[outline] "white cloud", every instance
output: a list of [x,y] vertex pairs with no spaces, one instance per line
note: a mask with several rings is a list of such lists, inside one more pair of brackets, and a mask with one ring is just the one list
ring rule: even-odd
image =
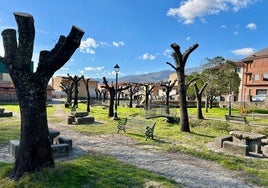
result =
[[222,29],[228,28],[227,27],[227,26],[223,24],[218,27]]
[[139,57],[139,59],[146,60],[153,60],[157,57],[153,55],[148,53],[146,53],[144,54],[143,55]]
[[223,11],[228,11],[226,10],[232,9],[233,11],[237,11],[242,8],[244,8],[250,5],[251,4],[256,2],[256,0],[205,0],[207,1],[201,0],[185,0],[181,2],[179,7],[177,8],[170,8],[167,13],[168,16],[172,16],[177,17],[185,24],[193,24],[196,18],[200,18],[202,21],[204,16],[211,15],[216,15]]
[[244,48],[240,49],[232,50],[231,52],[236,55],[248,56],[254,53],[255,51],[255,49],[251,48]]
[[87,71],[91,72],[94,71],[92,72],[97,71],[98,72],[103,70],[105,68],[102,66],[100,67],[85,67],[84,70]]
[[113,46],[117,47],[124,46],[124,42],[122,41],[117,42],[113,41],[112,44]]
[[191,40],[191,37],[189,35],[186,39],[187,41]]
[[166,49],[165,51],[164,49],[163,55],[167,57],[171,57],[172,51],[171,49]]
[[235,35],[238,35],[240,33],[236,31],[232,33]]
[[106,42],[101,41],[97,41],[94,39],[89,37],[89,38],[85,39],[87,40],[82,40],[80,46],[80,52],[92,54],[95,54],[95,49],[99,47],[117,47],[125,45],[123,41],[115,42],[113,40],[112,44],[110,44]]
[[80,51],[83,52],[91,54],[95,54],[95,50],[94,49],[98,47],[97,42],[96,43],[95,39],[91,38],[87,38],[86,40],[81,41],[80,47]]
[[246,28],[250,30],[256,30],[257,29],[257,25],[254,23],[250,23],[246,25]]

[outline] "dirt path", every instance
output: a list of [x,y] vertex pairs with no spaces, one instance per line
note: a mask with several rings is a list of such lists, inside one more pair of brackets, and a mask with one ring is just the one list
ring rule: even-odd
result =
[[[151,149],[137,148],[135,141],[120,134],[89,136],[84,135],[76,132],[71,129],[70,125],[55,124],[50,126],[61,131],[61,133],[73,139],[74,147],[73,155],[69,157],[75,157],[83,153],[90,152],[94,152],[111,155],[120,161],[131,164],[140,168],[146,169],[162,175],[174,180],[186,187],[192,187],[190,188],[199,187],[197,188],[206,187],[258,187],[243,182],[242,173],[230,171],[213,162],[205,160],[182,154],[159,153]],[[61,105],[57,105],[57,110],[56,114],[61,117],[63,117],[64,113]]]
[[[120,161],[131,164],[140,168],[146,169],[174,180],[185,187],[198,188],[213,187],[217,188],[222,187],[239,187],[243,188],[258,187],[253,185],[245,183],[243,180],[243,174],[239,172],[228,171],[219,165],[213,162],[182,154],[160,153],[148,148],[139,148],[135,145],[135,141],[121,134],[101,135],[87,136],[77,132],[73,131],[71,126],[75,126],[59,123],[50,124],[49,127],[59,130],[61,134],[73,139],[73,151],[70,156],[61,158],[58,160],[68,160],[76,157],[80,155],[92,152],[111,155]],[[0,159],[2,160],[6,157],[10,159],[9,161],[5,160],[7,162],[12,162],[12,160],[8,154],[6,148],[2,148],[0,151]],[[55,113],[58,117],[65,117],[64,111],[62,105],[56,105],[57,109]]]

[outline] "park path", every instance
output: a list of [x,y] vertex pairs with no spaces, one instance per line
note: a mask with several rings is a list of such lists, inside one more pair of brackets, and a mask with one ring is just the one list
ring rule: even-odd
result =
[[[148,170],[172,179],[186,187],[195,188],[216,187],[214,188],[227,187],[235,187],[240,188],[259,187],[254,185],[245,183],[243,180],[243,173],[239,172],[230,171],[213,162],[182,154],[174,154],[158,152],[154,149],[149,147],[139,146],[135,145],[135,141],[133,139],[126,137],[122,134],[100,135],[95,135],[87,136],[77,132],[72,129],[72,126],[78,126],[76,125],[70,125],[59,123],[49,124],[49,127],[59,130],[61,134],[73,139],[73,152],[70,156],[61,158],[60,160],[66,160],[77,157],[82,154],[91,153],[98,153],[111,155],[118,160],[135,166],[144,169]],[[66,116],[62,104],[60,105],[56,104],[56,110],[55,115],[63,118],[64,122],[66,122]],[[98,123],[93,125],[98,127]]]

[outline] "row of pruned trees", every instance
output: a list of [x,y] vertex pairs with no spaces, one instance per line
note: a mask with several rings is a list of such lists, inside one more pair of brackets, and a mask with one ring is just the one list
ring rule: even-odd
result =
[[[34,39],[35,35],[34,20],[32,16],[26,13],[18,12],[14,14],[18,27],[18,40],[15,29],[5,29],[2,33],[4,49],[5,53],[4,57],[0,57],[1,62],[3,62],[11,77],[14,84],[19,102],[21,117],[21,124],[20,145],[12,172],[10,173],[9,177],[18,181],[26,172],[35,172],[47,167],[54,167],[55,165],[49,140],[49,135],[46,106],[46,89],[49,81],[55,72],[61,68],[70,58],[79,46],[84,32],[80,28],[73,26],[68,36],[60,36],[56,45],[50,51],[44,50],[40,52],[38,65],[35,72],[31,72],[30,65],[33,53]],[[167,63],[176,71],[179,88],[179,98],[181,113],[180,123],[181,131],[191,132],[190,131],[187,109],[186,96],[187,89],[190,84],[186,82],[185,75],[185,67],[188,56],[199,46],[196,43],[182,54],[178,45],[174,43],[170,46],[174,49],[173,55],[175,64]],[[69,93],[77,93],[77,89],[76,82],[83,78],[76,76],[67,76],[72,82],[67,87]],[[106,79],[104,79],[104,87],[109,90],[111,95],[115,94],[113,86],[109,85]],[[153,89],[145,85],[146,95]],[[121,89],[131,89],[136,90],[130,86]],[[202,90],[195,89],[199,94]],[[78,105],[76,100],[73,105]],[[198,82],[194,88],[198,88]],[[172,83],[166,86],[171,87]],[[74,90],[70,89],[74,86]],[[113,99],[114,97],[109,97]]]

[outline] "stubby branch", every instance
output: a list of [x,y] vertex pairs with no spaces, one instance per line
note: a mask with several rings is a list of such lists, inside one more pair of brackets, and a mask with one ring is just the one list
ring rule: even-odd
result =
[[17,66],[19,67],[23,67],[27,66],[27,69],[29,72],[30,68],[29,70],[30,63],[32,59],[34,42],[35,35],[34,20],[32,16],[30,14],[26,13],[19,12],[15,12],[14,14],[18,27],[19,38],[18,55],[19,58],[17,62]]
[[75,51],[79,46],[83,35],[84,35],[84,31],[77,27],[73,26],[68,36],[67,37],[61,36],[60,37],[57,43],[54,48],[50,51],[41,51],[40,53],[39,62],[36,73],[43,73],[45,72],[51,74],[52,72],[52,75],[59,69],[68,61]]

